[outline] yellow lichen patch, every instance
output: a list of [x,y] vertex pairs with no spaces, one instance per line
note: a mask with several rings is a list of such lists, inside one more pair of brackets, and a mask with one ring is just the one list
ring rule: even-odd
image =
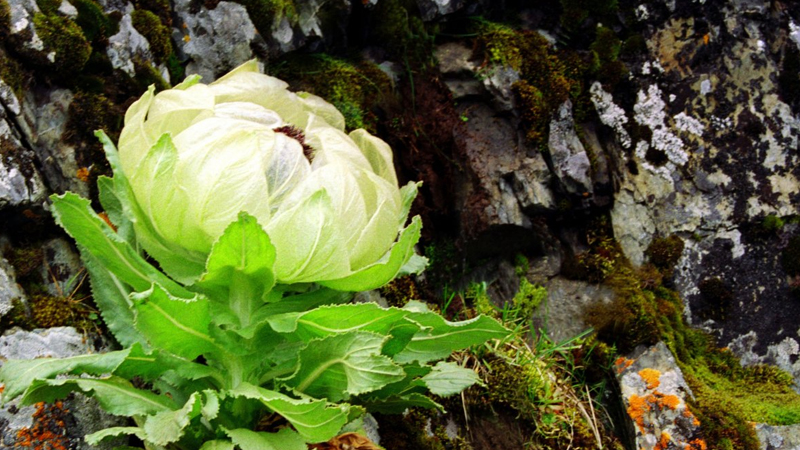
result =
[[688,409],[687,409],[683,411],[683,416],[687,418],[692,419],[692,425],[696,426],[700,426],[700,422],[698,418]]
[[117,227],[112,223],[107,213],[105,212],[101,212],[97,215],[105,222],[115,231],[117,231]]
[[644,415],[651,410],[651,403],[650,398],[640,397],[634,393],[628,400],[629,405],[627,409],[628,416],[639,426],[640,431],[644,432],[645,425],[644,420]]
[[69,439],[65,436],[66,426],[65,421],[66,415],[69,411],[63,407],[63,403],[59,401],[54,404],[36,403],[37,408],[33,415],[33,426],[21,428],[17,433],[14,448],[26,448],[56,450],[66,450],[70,444]]
[[655,369],[645,368],[638,372],[638,373],[644,380],[647,384],[647,389],[654,389],[660,386],[660,378],[661,372]]

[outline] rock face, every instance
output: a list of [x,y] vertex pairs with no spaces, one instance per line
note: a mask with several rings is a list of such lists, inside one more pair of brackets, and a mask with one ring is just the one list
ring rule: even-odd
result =
[[633,424],[633,438],[635,442],[630,448],[644,449],[648,450],[673,448],[688,449],[706,449],[706,443],[701,439],[700,422],[688,408],[687,402],[693,395],[671,353],[662,341],[653,347],[637,349],[631,356],[619,358],[615,363],[615,369],[620,385],[625,409]]
[[[86,450],[99,448],[90,446],[82,440],[85,435],[108,427],[124,425],[124,420],[111,416],[100,411],[94,401],[79,395],[69,400],[51,405],[42,404],[20,407],[17,400],[6,404],[0,411],[0,445],[4,448],[17,448],[21,446],[46,446]],[[95,346],[87,342],[86,338],[70,327],[58,327],[45,330],[36,330],[28,332],[17,329],[12,330],[0,337],[0,360],[14,359],[61,358],[96,352]],[[111,449],[120,443],[109,442],[101,444],[100,449]]]

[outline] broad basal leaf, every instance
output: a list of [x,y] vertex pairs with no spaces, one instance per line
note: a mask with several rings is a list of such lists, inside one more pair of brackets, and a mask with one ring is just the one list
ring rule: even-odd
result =
[[202,406],[202,399],[200,394],[196,392],[190,396],[188,400],[181,409],[169,411],[163,411],[147,417],[143,427],[146,434],[146,440],[157,445],[164,446],[171,443],[176,442],[183,436],[185,429],[189,424],[191,420],[200,414]]
[[369,399],[360,403],[370,411],[385,414],[402,414],[406,409],[417,407],[429,409],[437,409],[442,411],[445,409],[440,405],[426,396],[418,393],[412,393],[404,396],[393,396],[383,399]]
[[216,351],[221,354],[226,353],[213,340],[209,334],[210,318],[208,308],[208,300],[196,295],[191,301],[170,296],[161,286],[154,284],[146,291],[132,295],[136,311],[136,326],[153,346],[170,352],[187,359],[193,359],[204,353]]
[[471,386],[481,381],[479,376],[472,370],[462,367],[455,363],[451,362],[438,362],[430,373],[422,377],[422,380],[432,393],[441,396],[447,396],[458,393]]
[[[8,360],[0,369],[0,383],[4,384],[3,398],[6,400],[15,398],[28,388],[35,379],[42,379],[53,378],[57,375],[66,374],[81,374],[100,375],[114,372],[128,356],[132,349],[91,355],[83,355],[67,358],[58,359],[54,358],[44,358],[28,360]],[[140,346],[136,350],[141,351]]]
[[324,398],[334,402],[342,401],[350,395],[356,395],[376,390],[390,383],[403,379],[405,375],[401,367],[393,363],[391,359],[381,354],[381,349],[387,337],[367,332],[349,332],[311,341],[300,353],[299,366],[294,374],[285,380],[286,385],[313,397]]
[[65,398],[72,391],[80,391],[89,396],[94,397],[105,411],[114,415],[127,416],[148,415],[171,410],[176,407],[173,401],[164,396],[160,396],[152,392],[134,388],[128,381],[121,378],[112,376],[107,378],[97,379],[86,378],[76,379],[42,380],[35,380],[25,392],[22,399],[22,404],[31,404],[39,402],[52,402],[57,399]]
[[350,304],[322,306],[306,312],[275,316],[269,320],[271,326],[277,331],[283,333],[290,333],[306,342],[316,338],[355,331],[368,331],[383,335],[387,335],[398,323],[408,323],[404,318],[409,312],[396,308],[382,308],[374,303],[361,303],[359,304]]
[[98,445],[102,441],[107,438],[123,436],[135,436],[140,439],[145,439],[145,433],[143,429],[139,427],[110,427],[112,428],[107,428],[94,433],[89,434],[85,436],[85,441],[90,445]]
[[510,332],[495,320],[486,316],[479,316],[473,319],[459,322],[449,322],[439,315],[431,312],[410,313],[408,318],[424,328],[415,335],[404,349],[392,357],[397,363],[406,363],[417,361],[423,363],[445,358],[455,351],[479,344],[494,338],[502,338]]
[[90,282],[94,301],[97,306],[104,321],[118,342],[126,347],[138,343],[146,347],[149,346],[145,338],[134,326],[134,314],[129,296],[132,291],[131,287],[112,273],[95,257],[88,251],[79,246],[83,262],[90,276]]
[[90,201],[72,193],[68,192],[61,196],[52,195],[54,219],[84,248],[96,258],[105,267],[125,283],[131,285],[135,290],[140,291],[148,289],[152,283],[157,282],[166,288],[174,295],[189,298],[191,294],[175,282],[171,280],[148,263],[102,219],[91,208]]
[[241,450],[306,450],[307,448],[304,440],[298,433],[290,429],[286,428],[274,433],[256,432],[245,429],[226,430],[226,434],[231,438],[232,442],[238,446]]
[[337,434],[348,421],[352,406],[344,404],[334,405],[323,400],[303,399],[295,399],[281,393],[265,389],[244,382],[238,387],[228,393],[232,396],[259,400],[269,409],[279,414],[292,424],[307,442],[321,442],[326,441]]
[[222,440],[216,439],[218,440],[207,441],[201,446],[199,450],[234,450],[235,445],[231,441]]

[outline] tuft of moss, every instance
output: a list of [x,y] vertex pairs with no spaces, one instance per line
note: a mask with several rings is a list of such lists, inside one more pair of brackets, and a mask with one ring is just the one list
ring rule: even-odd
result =
[[419,290],[414,279],[410,276],[406,276],[395,279],[380,289],[381,296],[385,298],[389,306],[402,307],[412,300],[418,300],[422,298],[420,295]]
[[133,27],[146,38],[150,45],[150,48],[156,61],[159,63],[165,62],[173,53],[170,29],[164,25],[156,14],[147,10],[134,10],[131,14]]
[[96,2],[92,0],[70,0],[78,12],[75,22],[82,30],[85,37],[88,41],[102,46],[106,45],[108,38],[112,36],[118,32],[118,23],[107,16],[103,11],[101,6]]
[[52,15],[56,14],[61,4],[61,0],[36,0],[36,3],[42,13],[46,15]]
[[102,146],[93,138],[95,129],[104,129],[115,138],[121,127],[121,116],[116,106],[105,95],[78,91],[69,106],[68,115],[63,139],[66,143],[74,145],[78,150],[77,158],[80,165],[87,167],[97,162],[104,160]]
[[41,13],[34,14],[33,22],[37,33],[49,50],[55,52],[55,59],[52,63],[58,73],[64,75],[71,75],[80,72],[90,57],[92,49],[81,29],[75,22],[66,18],[53,15],[49,16]]
[[780,217],[774,214],[771,214],[764,217],[762,221],[761,226],[762,231],[768,234],[774,234],[778,232],[782,229],[786,222]]
[[287,55],[272,73],[281,78],[290,79],[294,89],[308,91],[323,98],[337,107],[345,117],[346,127],[350,129],[364,128],[375,134],[379,119],[375,112],[380,102],[391,89],[391,82],[386,74],[371,62],[358,60],[352,61],[337,58],[324,54],[312,55]]
[[284,16],[292,23],[296,22],[297,18],[296,8],[293,0],[234,0],[238,3],[245,7],[249,16],[259,33],[268,37],[271,33],[273,24],[279,22]]
[[627,73],[627,67],[618,59],[622,48],[622,42],[613,30],[607,27],[601,26],[596,29],[595,41],[590,45],[590,50],[593,56],[592,71],[596,78],[604,84],[612,87],[619,83]]
[[678,235],[671,235],[665,238],[655,238],[650,244],[645,252],[650,262],[660,270],[665,277],[669,278],[672,276],[675,267],[679,261],[685,247],[683,240]]
[[490,76],[493,69],[499,65],[508,66],[520,73],[520,79],[513,87],[521,114],[522,121],[528,140],[542,149],[546,148],[550,120],[553,112],[567,99],[576,100],[582,91],[582,80],[585,68],[582,60],[571,53],[564,53],[564,58],[550,46],[549,42],[537,32],[529,31],[519,31],[505,25],[490,22],[480,21],[477,28],[477,42],[484,54],[484,65],[488,68],[484,75]]
[[10,6],[7,0],[0,0],[0,36],[4,36],[8,31],[10,24]]
[[146,10],[151,12],[158,16],[162,24],[167,27],[171,27],[172,23],[172,12],[169,0],[136,0],[134,4],[136,10]]
[[788,275],[793,276],[800,275],[800,236],[794,236],[789,241],[786,247],[782,251],[781,256],[781,260],[784,270]]
[[[22,65],[6,53],[2,47],[0,47],[0,79],[2,79],[5,84],[9,86],[18,98],[22,98],[24,82],[25,77]],[[1,3],[5,0],[0,0]]]

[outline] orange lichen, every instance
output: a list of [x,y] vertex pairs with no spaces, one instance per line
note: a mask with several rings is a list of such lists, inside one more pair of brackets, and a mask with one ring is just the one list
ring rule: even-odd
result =
[[14,444],[14,448],[31,448],[35,450],[66,450],[69,445],[69,441],[66,435],[66,428],[65,417],[68,412],[63,406],[63,402],[59,401],[54,404],[50,405],[43,403],[36,403],[36,410],[32,416],[34,420],[32,427],[25,427],[17,431],[16,440]]
[[88,168],[84,167],[82,167],[77,170],[76,175],[76,176],[80,181],[87,182],[89,181],[89,176],[90,172]]
[[626,357],[620,357],[615,361],[615,365],[617,369],[617,373],[620,374],[626,369],[632,365],[634,361],[635,360],[624,358]]
[[702,439],[693,439],[695,440],[691,441],[691,445],[687,447],[687,450],[707,450],[707,446],[706,442]]
[[640,397],[634,393],[628,400],[629,405],[627,408],[627,412],[629,416],[639,427],[640,431],[644,432],[645,424],[644,419],[644,415],[651,410],[651,403],[650,398]]
[[647,384],[647,389],[654,389],[660,386],[660,380],[661,372],[655,369],[645,368],[638,372],[638,373],[644,380]]
[[671,436],[668,432],[664,431],[662,431],[661,436],[659,442],[655,445],[654,450],[666,450],[668,446],[671,441]]
[[677,409],[681,402],[680,397],[673,395],[668,395],[661,394],[659,397],[659,406],[665,406],[673,410]]
[[97,214],[99,215],[98,216],[106,222],[115,232],[117,231],[117,227],[113,224],[108,216],[106,212],[101,212]]

